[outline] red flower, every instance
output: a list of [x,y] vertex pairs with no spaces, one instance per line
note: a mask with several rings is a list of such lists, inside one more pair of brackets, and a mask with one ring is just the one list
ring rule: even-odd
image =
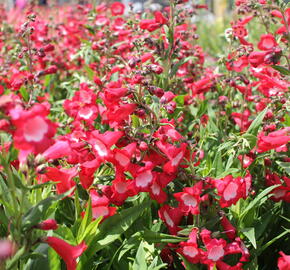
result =
[[253,155],[250,151],[250,153],[246,155],[239,155],[238,158],[242,164],[243,166],[243,168],[247,168],[252,164],[255,159],[254,153]]
[[24,111],[26,110],[15,108],[17,109],[10,110],[10,115],[12,120],[12,124],[17,128],[13,135],[15,148],[32,153],[36,154],[41,153],[54,143],[52,138],[56,131],[56,125],[46,118],[49,113],[48,108],[42,104],[36,104],[30,110]]
[[279,270],[289,270],[290,268],[290,255],[287,255],[281,251],[278,253],[282,256],[278,259],[278,266]]
[[134,184],[136,188],[136,190],[140,191],[145,192],[149,191],[149,188],[153,182],[156,176],[156,172],[152,172],[154,165],[152,162],[145,162],[145,166],[144,167],[136,165],[131,167],[130,170],[131,174],[135,177],[134,182]]
[[241,72],[244,68],[248,66],[248,60],[247,56],[242,56],[234,60],[230,59],[232,58],[230,54],[228,57],[229,61],[225,63],[228,70],[233,70],[237,72]]
[[265,35],[261,35],[259,43],[258,42],[258,47],[259,49],[264,51],[271,50],[275,47],[278,46],[277,41],[276,43],[275,37],[271,34],[263,34]]
[[94,174],[100,165],[101,161],[100,163],[99,159],[92,159],[94,160],[89,160],[85,162],[82,163],[80,168],[81,168],[79,175],[81,184],[85,189],[88,189],[90,187],[94,180]]
[[36,227],[39,229],[44,230],[56,230],[58,228],[58,224],[57,224],[56,220],[52,219],[49,219],[45,220],[37,225]]
[[170,160],[165,164],[163,168],[164,172],[168,173],[169,174],[175,173],[185,154],[186,148],[186,143],[182,143],[180,147],[178,148],[173,145],[167,143],[163,143],[160,141],[159,140],[156,144],[159,149],[165,154],[167,155]]
[[260,153],[262,153],[268,151],[272,149],[275,149],[286,144],[290,141],[290,131],[290,127],[287,127],[280,130],[276,131],[270,133],[266,136],[264,132],[260,132],[258,135],[258,141],[257,143],[258,147],[257,151]]
[[178,245],[181,246],[175,251],[177,252],[184,256],[189,262],[195,264],[199,263],[200,257],[200,250],[198,249],[197,238],[197,230],[195,227],[190,234],[189,236],[189,240],[186,242],[182,242]]
[[223,239],[212,239],[211,237],[211,233],[208,229],[203,229],[201,233],[200,233],[202,240],[206,247],[207,251],[203,251],[202,263],[211,265],[211,264],[221,260],[226,254],[225,248],[227,244],[225,240]]
[[138,192],[135,187],[135,182],[134,184],[133,180],[126,180],[124,176],[120,175],[118,175],[117,174],[116,179],[115,178],[112,182],[111,190],[112,192],[110,199],[111,202],[117,205],[122,205],[125,200],[130,196],[133,196],[137,194]]
[[102,217],[102,221],[110,216],[114,215],[115,214],[117,209],[115,207],[111,207],[109,206],[110,202],[109,198],[105,195],[103,194],[99,194],[97,190],[90,189],[90,195],[92,203],[92,209],[93,219],[98,219],[96,218]]
[[79,173],[75,167],[67,169],[61,168],[60,169],[55,167],[48,167],[46,168],[47,172],[45,174],[49,181],[50,180],[55,182],[59,182],[56,184],[57,194],[61,194],[66,192],[76,185],[75,181],[71,180]]
[[124,148],[122,149],[114,149],[113,152],[112,156],[109,161],[113,163],[116,167],[116,170],[124,171],[127,169],[134,154],[136,149],[136,143],[131,143]]
[[255,51],[251,53],[248,58],[249,63],[254,67],[258,67],[259,65],[264,64],[264,60],[267,54],[267,52],[265,51],[261,52],[257,52]]
[[57,252],[58,255],[62,257],[62,258],[65,262],[67,267],[67,270],[75,270],[77,265],[76,259],[85,251],[87,247],[85,243],[83,242],[77,246],[73,246],[69,244],[65,241],[59,238],[55,237],[47,237],[44,241]]
[[175,192],[174,196],[179,202],[179,207],[181,211],[187,215],[190,213],[194,215],[199,214],[199,204],[201,199],[200,196],[202,192],[202,189],[203,185],[201,181],[197,183],[192,187],[188,187],[184,188],[182,192],[176,193]]
[[163,191],[161,182],[159,178],[155,178],[151,186],[150,187],[149,191],[150,193],[150,197],[155,200],[160,204],[164,203],[167,199],[167,196],[165,192]]
[[180,227],[178,227],[179,224],[183,215],[179,208],[173,208],[168,205],[165,205],[161,207],[158,212],[159,217],[167,226],[171,234],[176,235],[177,233],[180,229]]
[[92,135],[90,140],[89,141],[96,156],[98,159],[103,160],[108,157],[111,151],[110,148],[122,137],[123,133],[124,132],[119,131],[111,132],[113,131],[108,131],[102,134],[101,135],[98,131],[94,131],[90,134]]
[[236,237],[236,229],[230,222],[227,218],[225,214],[223,213],[222,215],[221,224],[224,229],[227,236],[230,240],[234,240]]
[[69,144],[68,141],[62,140],[57,140],[54,144],[45,150],[46,151],[42,153],[42,155],[46,160],[55,159],[61,158],[70,154],[72,150],[71,149]]
[[111,6],[110,8],[111,10],[112,15],[114,16],[118,15],[122,15],[124,14],[125,6],[123,3],[119,2],[114,2]]
[[246,131],[250,125],[252,121],[248,119],[250,118],[251,112],[247,109],[242,113],[233,112],[232,111],[231,116],[236,124],[240,127],[241,131],[242,132]]
[[282,186],[280,186],[276,188],[271,192],[273,195],[270,199],[276,202],[283,200],[287,202],[290,202],[290,178],[283,176],[282,178],[285,184],[286,185],[282,185],[283,183],[278,175],[274,173],[273,174],[269,171],[267,169],[266,173],[266,177],[265,178],[267,187],[268,186],[276,185],[280,185]]
[[168,20],[160,11],[156,11],[154,14],[154,19],[145,19],[140,22],[140,27],[141,29],[145,29],[151,32],[154,31],[162,26],[162,25],[167,24]]
[[243,178],[239,177],[235,178],[232,177],[232,175],[229,175],[224,178],[214,180],[214,185],[217,189],[218,190],[218,194],[221,198],[220,199],[220,204],[222,208],[231,206],[231,205],[236,203],[240,198],[244,198],[244,199],[248,196],[249,190],[251,186],[251,176],[249,173]]

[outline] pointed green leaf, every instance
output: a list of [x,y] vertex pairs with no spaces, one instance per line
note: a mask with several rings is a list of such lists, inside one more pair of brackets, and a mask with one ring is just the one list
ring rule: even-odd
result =
[[272,65],[272,68],[278,71],[283,75],[290,76],[290,70],[282,66],[276,65]]
[[240,220],[243,220],[250,210],[251,210],[256,207],[261,205],[267,200],[266,195],[267,197],[269,193],[280,185],[275,185],[267,188],[257,195],[248,205],[243,211],[240,216]]
[[[99,232],[94,238],[91,245],[89,247],[86,252],[88,258],[91,258],[96,252],[114,241],[119,238],[121,234],[128,230],[138,217],[140,217],[145,209],[150,206],[151,201],[147,201],[142,203],[139,205],[123,210],[119,213],[105,220],[99,227]],[[86,267],[86,265],[83,266]]]
[[132,270],[146,270],[148,269],[145,257],[146,257],[146,253],[144,249],[144,244],[142,240],[137,251],[136,258],[135,258]]
[[277,161],[276,162],[289,176],[290,174],[290,164],[289,162],[285,162]]
[[83,216],[82,221],[79,227],[79,229],[77,235],[77,242],[79,243],[81,238],[82,238],[87,227],[92,221],[92,211],[91,198],[89,198],[89,202],[88,200],[87,205],[84,217]]
[[169,76],[172,77],[175,75],[180,67],[181,66],[187,62],[194,57],[190,56],[185,58],[184,58],[180,60],[176,63],[173,66],[170,71]]
[[166,234],[162,233],[155,232],[147,230],[142,232],[141,231],[141,235],[146,242],[151,243],[178,243],[184,241],[185,241],[189,238],[184,237],[180,237]]
[[268,107],[266,107],[263,111],[259,113],[255,119],[251,124],[246,133],[256,136],[257,136],[258,131],[265,116],[268,109]]
[[255,236],[255,228],[253,227],[249,227],[251,228],[245,228],[240,231],[249,239],[249,240],[255,249],[257,249],[257,246]]
[[67,192],[60,195],[56,196],[49,197],[41,201],[36,205],[29,209],[27,213],[23,216],[22,223],[22,227],[23,231],[25,231],[31,228],[41,222],[45,216],[47,209],[55,202],[60,200],[65,197],[72,192],[71,191],[71,190]]

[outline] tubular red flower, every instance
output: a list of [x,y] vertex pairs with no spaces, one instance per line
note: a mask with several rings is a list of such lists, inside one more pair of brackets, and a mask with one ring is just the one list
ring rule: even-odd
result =
[[284,252],[280,251],[279,253],[281,256],[280,258],[279,256],[278,262],[278,266],[279,270],[289,270],[290,268],[290,255],[286,255]]
[[56,251],[58,255],[62,257],[62,258],[65,262],[67,267],[67,270],[75,270],[77,265],[76,259],[80,256],[81,256],[83,252],[87,249],[87,245],[83,242],[77,246],[73,246],[61,239],[56,237],[48,237],[43,241],[45,242]]
[[44,230],[56,230],[58,228],[58,224],[57,224],[56,220],[52,219],[49,219],[45,220],[37,225],[36,227],[39,229]]

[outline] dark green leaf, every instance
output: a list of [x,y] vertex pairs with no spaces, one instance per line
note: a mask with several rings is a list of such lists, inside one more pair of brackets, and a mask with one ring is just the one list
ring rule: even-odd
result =
[[[119,213],[107,219],[100,225],[99,230],[96,236],[92,239],[92,243],[89,247],[85,253],[90,260],[95,253],[99,250],[113,242],[120,237],[120,235],[127,231],[136,220],[137,218],[141,216],[144,210],[145,209],[150,206],[151,201],[147,201],[142,203],[139,205],[123,210]],[[89,261],[84,263],[83,270],[88,268],[91,262]]]
[[47,209],[55,202],[60,200],[69,194],[72,191],[68,191],[68,192],[57,196],[49,197],[41,201],[36,205],[29,209],[27,213],[23,216],[22,223],[22,229],[25,231],[31,228],[41,222],[45,216]]
[[143,232],[141,232],[141,237],[142,235],[143,239],[149,243],[178,243],[184,241],[185,241],[189,238],[175,236],[161,233],[154,232],[152,231],[147,230]]
[[256,208],[262,205],[267,199],[268,194],[273,190],[279,186],[281,185],[275,185],[267,188],[257,195],[248,205],[243,211],[240,216],[240,220],[244,219],[248,213],[248,212],[254,208]]
[[[290,76],[290,70],[282,66],[274,65],[272,65],[272,69],[273,68],[278,71],[282,74],[288,76]],[[289,0],[284,0],[285,2]]]
[[290,174],[290,164],[289,162],[285,162],[277,161],[276,162],[289,176]]

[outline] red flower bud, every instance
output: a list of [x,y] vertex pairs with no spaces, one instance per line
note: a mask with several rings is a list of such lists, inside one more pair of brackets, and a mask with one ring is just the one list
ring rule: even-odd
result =
[[57,68],[54,64],[53,66],[51,66],[45,70],[44,69],[44,73],[45,75],[50,74],[55,74],[57,72]]
[[48,219],[40,223],[35,227],[42,230],[55,230],[59,227],[58,226],[57,222],[53,219]]
[[142,141],[139,146],[139,149],[142,151],[146,151],[148,149],[148,145],[143,141]]
[[102,84],[102,82],[100,78],[95,76],[94,79],[95,84],[99,86],[103,85]]
[[50,52],[54,50],[55,49],[54,45],[50,44],[48,44],[43,47],[44,52]]

